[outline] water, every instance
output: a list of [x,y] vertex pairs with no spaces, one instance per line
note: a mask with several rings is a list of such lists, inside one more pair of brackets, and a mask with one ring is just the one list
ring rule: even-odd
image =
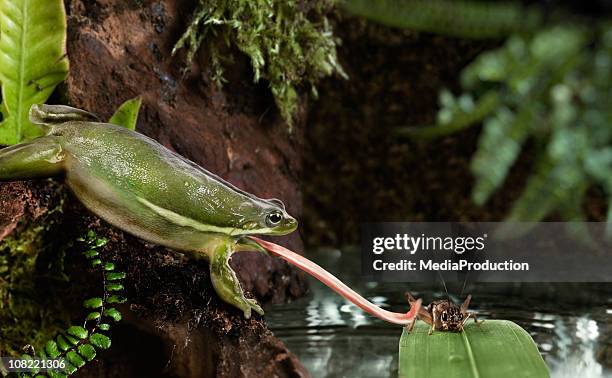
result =
[[[553,378],[595,378],[612,377],[612,361],[607,361],[607,368],[597,357],[608,344],[608,356],[612,355],[612,285],[550,284],[511,285],[505,284],[468,284],[465,290],[473,295],[470,309],[477,312],[479,318],[511,320],[523,327],[531,334],[550,369]],[[315,280],[311,280],[311,291],[309,295],[291,303],[268,307],[266,317],[270,328],[301,361],[314,378],[347,377],[398,377],[398,348],[402,328],[387,324],[366,314]],[[309,257],[336,275],[371,301],[393,311],[406,312],[408,306],[402,294],[409,289],[416,296],[424,298],[427,302],[445,295],[440,283],[424,284],[397,284],[362,282],[360,275],[359,254],[355,251],[310,251]],[[462,284],[449,285],[450,297],[459,303],[464,299],[452,294],[460,294]]]

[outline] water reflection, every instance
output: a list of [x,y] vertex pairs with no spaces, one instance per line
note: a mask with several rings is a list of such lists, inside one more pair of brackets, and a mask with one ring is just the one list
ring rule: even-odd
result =
[[[603,362],[597,359],[598,355],[612,355],[611,351],[603,354],[601,349],[610,346],[603,341],[612,339],[612,311],[608,305],[612,286],[600,287],[573,285],[559,289],[558,285],[502,285],[481,284],[468,286],[468,291],[473,294],[472,309],[478,312],[478,317],[512,320],[522,326],[532,335],[551,370],[552,378],[595,378],[612,377],[612,361]],[[398,377],[398,348],[401,329],[373,318],[317,282],[311,281],[311,294],[290,304],[274,306],[266,312],[268,324],[275,334],[297,355],[313,377]],[[350,251],[343,254],[322,252],[309,253],[310,257],[335,274],[376,304],[394,311],[407,311],[407,305],[402,294],[411,286],[414,293],[427,301],[444,295],[440,290],[440,285],[394,284],[363,282],[360,276],[359,255]],[[457,297],[450,284],[451,299],[460,302],[464,299]]]

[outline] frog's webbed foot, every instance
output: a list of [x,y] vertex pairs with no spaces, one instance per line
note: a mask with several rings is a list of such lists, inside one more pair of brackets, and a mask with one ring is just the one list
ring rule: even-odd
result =
[[210,262],[210,268],[212,284],[219,297],[226,302],[242,310],[244,313],[245,318],[249,319],[253,310],[263,316],[264,312],[255,299],[246,298],[236,274],[229,264],[229,260],[233,251],[233,243],[227,243],[223,243],[216,247]]

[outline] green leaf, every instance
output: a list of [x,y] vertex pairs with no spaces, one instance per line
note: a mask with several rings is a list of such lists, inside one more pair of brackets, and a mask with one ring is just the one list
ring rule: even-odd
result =
[[108,273],[106,276],[107,280],[112,281],[121,280],[125,278],[126,276],[127,275],[123,272],[116,272],[112,273]]
[[115,321],[120,321],[122,318],[121,314],[117,309],[113,308],[109,308],[104,311],[104,315],[109,317],[111,318]]
[[88,337],[88,332],[85,328],[78,326],[72,326],[68,328],[66,332],[70,335],[80,339],[84,339]]
[[116,295],[112,295],[108,297],[107,302],[110,304],[114,304],[118,303],[121,304],[126,302],[127,300],[127,298],[120,296]]
[[95,320],[100,318],[101,316],[100,312],[90,312],[87,316],[87,318],[85,318],[89,321]]
[[51,358],[55,358],[59,356],[60,354],[57,343],[52,340],[50,340],[46,343],[45,348],[46,354]]
[[511,2],[489,2],[458,0],[346,0],[341,4],[352,13],[389,26],[409,29],[417,31],[433,32],[457,37],[472,38],[495,38],[503,36],[515,31],[531,28],[539,22],[540,14],[533,10],[526,10],[518,4]]
[[109,271],[113,271],[115,269],[115,265],[112,263],[105,263],[103,268],[105,269],[103,270]]
[[79,339],[71,336],[70,335],[66,335],[66,339],[73,345],[77,345],[79,343]]
[[100,349],[107,349],[109,348],[111,344],[111,340],[108,336],[97,333],[93,333],[90,337],[90,341],[93,346]]
[[94,348],[89,344],[83,344],[78,346],[77,350],[80,355],[88,361],[92,361],[95,357],[96,356],[96,352]]
[[66,351],[70,349],[71,347],[71,346],[63,335],[58,335],[56,339],[57,343],[59,347],[62,351]]
[[41,135],[42,131],[28,121],[28,115],[31,105],[45,102],[58,84],[66,78],[68,71],[68,62],[65,49],[66,31],[66,19],[63,0],[0,0],[0,79],[2,86],[2,97],[3,101],[1,110],[4,120],[0,125],[0,144],[12,144]]
[[117,110],[114,115],[110,118],[109,123],[125,127],[131,130],[135,130],[140,108],[142,103],[142,99],[139,95],[138,97],[128,100],[121,105]]
[[463,332],[458,333],[437,331],[428,336],[430,326],[419,320],[411,332],[404,330],[400,342],[399,376],[403,378],[419,377],[438,378],[460,377],[465,378],[483,378],[487,377],[506,378],[522,377],[527,378],[549,378],[549,372],[533,340],[527,332],[513,322],[502,320],[487,320],[480,324],[468,322]]
[[499,94],[495,91],[486,92],[469,110],[457,103],[453,97],[450,103],[445,104],[444,95],[441,95],[440,101],[442,106],[438,118],[438,122],[435,126],[415,127],[404,127],[394,130],[397,135],[424,139],[435,138],[455,133],[468,128],[478,123],[496,109],[499,103]]
[[87,258],[91,258],[95,257],[99,255],[99,252],[95,250],[91,249],[83,253]]
[[70,363],[78,368],[82,367],[85,363],[85,362],[81,356],[79,355],[74,351],[69,351],[66,355],[66,357]]
[[102,307],[103,303],[103,299],[99,297],[95,297],[86,300],[83,302],[83,306],[86,308],[97,308]]
[[108,285],[107,283],[106,289],[109,291],[120,291],[124,289],[124,286],[118,283],[109,283]]
[[533,112],[530,105],[526,104],[519,114],[515,115],[508,109],[504,107],[499,108],[496,114],[488,119],[485,123],[478,142],[478,148],[471,162],[471,170],[476,179],[472,195],[473,201],[478,205],[483,205],[494,191],[501,186],[520,152],[524,142],[528,135],[529,128],[533,118]]
[[98,327],[100,330],[107,331],[110,329],[110,324],[104,323],[102,323],[98,325]]
[[[67,375],[71,375],[75,373],[77,371],[77,367],[73,364],[67,361],[64,361],[65,365],[65,366],[62,370],[62,371],[67,373]],[[69,354],[77,354],[73,351],[69,352],[67,353]]]
[[95,244],[94,244],[96,248],[101,247],[107,244],[108,243],[108,239],[104,238],[99,238],[95,240]]

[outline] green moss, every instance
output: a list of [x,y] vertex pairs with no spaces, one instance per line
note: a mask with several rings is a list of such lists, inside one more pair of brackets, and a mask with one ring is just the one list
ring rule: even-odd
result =
[[63,207],[64,197],[61,188],[57,185],[55,198],[56,202],[46,214],[34,222],[23,222],[11,235],[0,241],[0,355],[17,355],[22,353],[23,344],[39,345],[60,330],[69,320],[69,316],[63,312],[60,305],[54,297],[49,296],[49,291],[40,289],[39,279],[52,271],[54,266],[61,265],[63,257],[62,253],[56,253],[53,259],[45,264],[41,264],[39,257],[49,243],[49,233],[57,223]]
[[303,86],[308,86],[316,97],[316,84],[321,78],[336,73],[346,76],[337,60],[336,49],[338,41],[334,36],[325,14],[331,6],[331,2],[323,0],[316,0],[309,2],[290,0],[201,0],[194,14],[191,24],[175,46],[173,53],[182,48],[187,48],[187,59],[190,63],[200,46],[205,40],[208,48],[213,80],[220,86],[225,81],[223,67],[232,57],[219,51],[226,47],[235,47],[250,58],[255,83],[262,79],[267,81],[281,114],[290,126],[298,105],[298,89]]

